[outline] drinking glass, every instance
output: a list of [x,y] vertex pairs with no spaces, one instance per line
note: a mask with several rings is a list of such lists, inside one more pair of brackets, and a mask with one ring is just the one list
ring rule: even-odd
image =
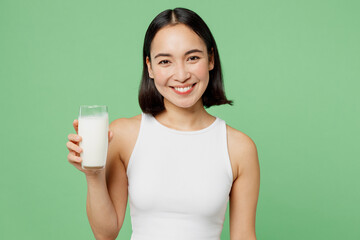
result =
[[104,168],[106,163],[108,144],[108,110],[107,106],[101,105],[81,105],[80,109],[78,121],[79,121],[78,131],[78,135],[82,137],[82,141],[80,142],[80,146],[83,150],[80,154],[82,161],[81,165],[83,169],[92,170],[96,170]]

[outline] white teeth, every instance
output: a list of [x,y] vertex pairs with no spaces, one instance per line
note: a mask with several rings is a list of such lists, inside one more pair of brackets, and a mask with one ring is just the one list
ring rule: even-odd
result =
[[181,92],[185,92],[191,89],[193,87],[191,86],[187,86],[189,87],[181,88],[175,87],[175,90]]

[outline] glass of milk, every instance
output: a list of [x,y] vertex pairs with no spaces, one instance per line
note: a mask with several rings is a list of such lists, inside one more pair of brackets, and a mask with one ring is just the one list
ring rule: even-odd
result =
[[79,118],[78,135],[82,137],[82,141],[80,142],[80,146],[83,150],[80,155],[82,159],[82,168],[89,170],[96,170],[104,168],[106,163],[108,144],[108,111],[107,106],[93,105],[94,106],[84,105],[80,107]]

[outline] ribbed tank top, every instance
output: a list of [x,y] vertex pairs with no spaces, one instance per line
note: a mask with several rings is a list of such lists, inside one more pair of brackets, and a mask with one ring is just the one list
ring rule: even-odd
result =
[[132,235],[131,240],[219,240],[222,231],[225,215],[233,178],[227,146],[226,123],[218,117],[209,127],[196,131],[180,131],[169,128],[158,122],[152,115],[143,113],[138,137],[127,168],[129,202],[132,227]]

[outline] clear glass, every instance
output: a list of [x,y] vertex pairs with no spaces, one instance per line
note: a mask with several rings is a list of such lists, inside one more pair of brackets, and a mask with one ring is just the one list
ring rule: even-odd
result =
[[80,155],[82,159],[82,168],[89,170],[98,170],[104,168],[106,163],[108,144],[108,127],[109,123],[108,118],[108,110],[107,106],[101,105],[84,105],[80,107],[79,118],[78,135],[82,136],[82,141],[80,142],[80,146],[83,150]]

